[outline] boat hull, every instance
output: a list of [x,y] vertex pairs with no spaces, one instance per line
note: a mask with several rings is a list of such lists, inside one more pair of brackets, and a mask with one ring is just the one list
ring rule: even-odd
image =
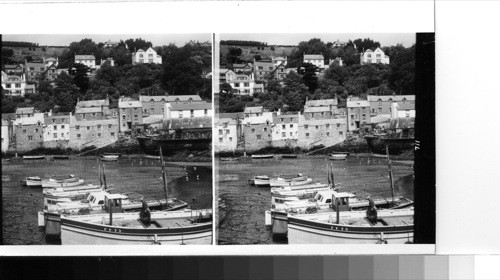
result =
[[294,180],[286,181],[282,180],[272,179],[270,180],[269,185],[272,187],[294,186],[298,186],[310,184],[312,183],[312,179],[310,178],[306,178],[308,179]]
[[41,160],[45,159],[45,156],[23,156],[23,159],[26,160]]
[[45,188],[62,188],[80,186],[84,184],[85,183],[83,179],[80,179],[75,181],[71,180],[61,182],[57,181],[42,180],[42,187]]
[[345,154],[333,154],[329,156],[329,160],[345,160],[347,159],[347,155]]
[[27,178],[24,182],[24,184],[28,187],[42,187],[42,181],[40,180],[35,180],[29,179]]
[[251,158],[254,159],[270,159],[274,158],[274,155],[252,155]]
[[369,148],[373,153],[380,154],[386,154],[386,145],[388,148],[389,154],[393,155],[397,155],[409,150],[413,150],[414,146],[415,139],[412,137],[402,138],[404,137],[396,138],[391,138],[380,136],[368,135],[370,136],[365,136],[365,140],[366,140]]
[[[182,227],[162,228],[156,228],[152,226],[146,229],[142,228],[130,228],[115,226],[111,226],[106,224],[91,223],[84,220],[101,219],[105,220],[108,215],[99,215],[95,217],[86,217],[78,220],[64,217],[61,218],[61,241],[62,245],[162,245],[179,245],[183,244],[204,245],[208,245],[212,244],[212,221],[200,223]],[[115,214],[114,219],[137,219],[139,214]],[[175,216],[189,217],[188,212],[170,212]],[[152,219],[154,220],[153,215],[163,215],[152,212]]]

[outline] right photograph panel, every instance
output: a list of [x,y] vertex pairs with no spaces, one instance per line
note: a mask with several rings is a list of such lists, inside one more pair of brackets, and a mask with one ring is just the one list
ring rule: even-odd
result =
[[[214,146],[216,170],[216,193],[218,197],[218,226],[217,241],[218,245],[280,244],[433,244],[435,231],[435,175],[434,138],[434,35],[409,33],[339,34],[219,34],[218,59],[214,75],[219,87],[215,96]],[[427,125],[426,139],[421,143],[418,137],[419,123]],[[427,194],[419,196],[415,191],[419,189]],[[418,180],[420,175],[427,176],[428,180]]]

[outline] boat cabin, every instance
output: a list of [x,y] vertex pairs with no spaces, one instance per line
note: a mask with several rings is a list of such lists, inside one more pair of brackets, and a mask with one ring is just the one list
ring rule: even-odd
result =
[[119,213],[123,212],[122,201],[122,200],[128,198],[124,195],[118,194],[107,194],[105,195],[104,206],[106,211],[108,212]]
[[353,194],[345,192],[338,193],[334,192],[332,195],[331,202],[331,208],[336,211],[350,211],[349,200],[353,195]]

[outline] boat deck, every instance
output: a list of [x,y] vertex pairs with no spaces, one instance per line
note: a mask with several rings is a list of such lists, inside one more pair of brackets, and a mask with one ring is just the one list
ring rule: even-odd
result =
[[[398,226],[413,225],[414,221],[413,210],[407,209],[409,210],[390,210],[384,213],[385,212],[380,211],[378,215],[378,219],[376,223],[369,222],[366,218],[366,214],[364,211],[348,212],[340,212],[340,225],[345,225],[367,227],[394,226]],[[297,215],[297,217],[307,220],[330,224],[336,224],[336,217],[335,213],[324,213],[312,214],[307,216],[301,215]]]
[[137,219],[135,220],[129,219],[131,220],[118,220],[113,222],[113,226],[132,228],[171,228],[188,227],[193,225],[192,219],[186,218],[168,218],[163,219],[156,219],[152,221],[149,227],[147,227]]

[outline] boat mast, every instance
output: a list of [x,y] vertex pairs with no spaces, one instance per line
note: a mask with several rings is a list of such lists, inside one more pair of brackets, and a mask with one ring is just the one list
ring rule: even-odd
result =
[[103,164],[103,173],[102,173],[104,184],[104,190],[106,190],[107,192],[108,188],[105,174],[105,164]]
[[392,170],[391,160],[390,160],[388,147],[386,144],[386,151],[387,159],[388,163],[390,184],[391,188],[392,198],[392,204],[394,207],[395,201],[394,186],[394,182]]
[[164,185],[164,194],[166,202],[168,203],[168,199],[167,180],[165,168],[165,165],[163,157],[161,145],[160,148],[160,158],[162,169],[162,177]]

